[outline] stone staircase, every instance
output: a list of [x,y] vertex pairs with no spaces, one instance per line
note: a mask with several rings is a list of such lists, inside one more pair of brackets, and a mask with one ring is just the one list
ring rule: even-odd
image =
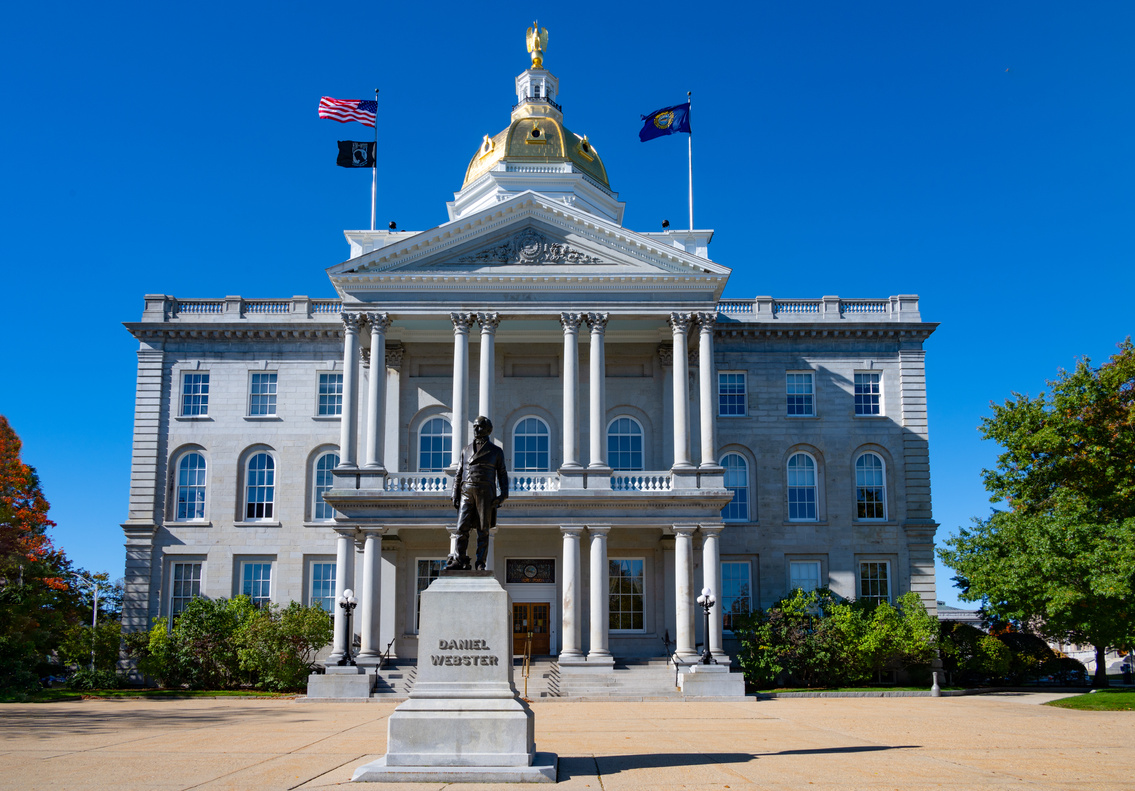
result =
[[417,667],[415,660],[409,660],[402,662],[394,659],[378,671],[376,683],[372,693],[372,698],[382,698],[394,700],[406,698],[416,679]]
[[610,670],[579,669],[570,667],[558,668],[558,679],[559,697],[579,699],[620,700],[675,700],[683,698],[681,692],[675,685],[674,667],[664,658],[638,660],[618,659]]

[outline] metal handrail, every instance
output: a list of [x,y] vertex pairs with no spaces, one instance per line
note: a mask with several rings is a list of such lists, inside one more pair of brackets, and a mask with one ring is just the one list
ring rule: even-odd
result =
[[675,688],[679,688],[680,660],[675,652],[671,652],[670,647],[671,643],[668,631],[668,628],[661,639],[665,647],[668,663],[672,662],[675,667],[675,680],[674,684]]
[[528,681],[531,663],[531,649],[533,632],[529,631],[526,638],[522,666],[522,673],[524,681],[524,688],[523,699],[528,702]]
[[392,638],[389,643],[385,651],[379,657],[380,661],[376,668],[383,668],[389,659],[393,644],[396,638]]

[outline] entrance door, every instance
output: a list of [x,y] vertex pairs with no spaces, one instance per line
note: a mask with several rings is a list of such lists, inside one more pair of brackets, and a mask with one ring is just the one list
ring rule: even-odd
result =
[[525,650],[525,645],[531,631],[531,655],[537,656],[550,654],[550,636],[549,623],[550,605],[544,602],[524,603],[513,603],[513,655],[522,655]]

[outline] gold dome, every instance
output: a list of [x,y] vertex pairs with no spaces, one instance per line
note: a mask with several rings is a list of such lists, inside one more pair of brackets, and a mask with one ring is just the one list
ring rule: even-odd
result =
[[570,131],[552,117],[528,115],[515,119],[508,128],[491,138],[486,135],[480,149],[470,161],[463,184],[463,188],[474,182],[502,160],[528,164],[559,163],[569,161],[605,188],[610,189],[605,168],[598,154],[585,136],[581,137]]

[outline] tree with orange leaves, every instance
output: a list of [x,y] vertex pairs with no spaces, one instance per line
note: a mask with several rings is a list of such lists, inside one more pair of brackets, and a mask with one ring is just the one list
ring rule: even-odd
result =
[[37,689],[39,678],[46,669],[50,653],[57,644],[66,625],[75,616],[76,594],[69,582],[70,564],[64,553],[53,545],[47,530],[55,524],[47,517],[49,506],[41,491],[38,476],[33,468],[21,461],[21,442],[5,417],[0,416],[0,689],[30,691]]

